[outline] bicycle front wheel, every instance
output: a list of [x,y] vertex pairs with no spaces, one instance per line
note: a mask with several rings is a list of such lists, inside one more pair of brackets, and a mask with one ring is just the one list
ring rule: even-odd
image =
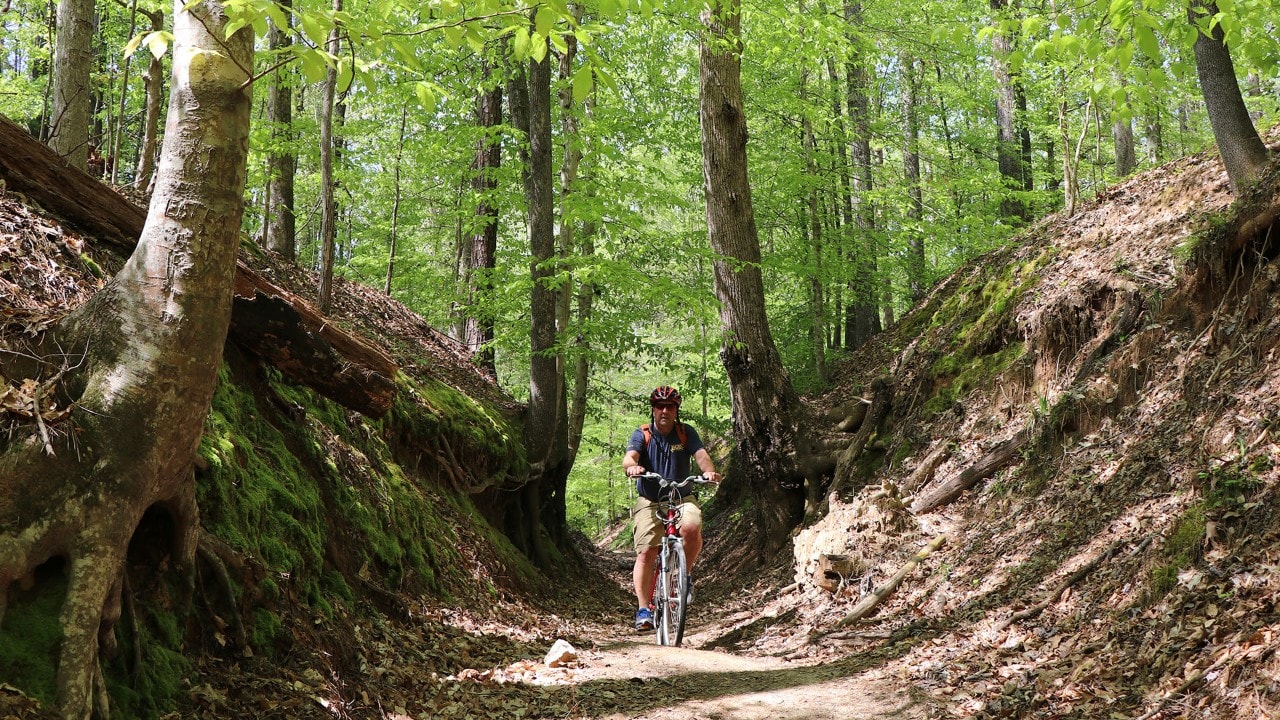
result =
[[683,638],[688,592],[686,559],[682,543],[674,542],[664,546],[660,562],[658,583],[659,591],[658,616],[655,623],[658,644],[677,646],[681,644]]

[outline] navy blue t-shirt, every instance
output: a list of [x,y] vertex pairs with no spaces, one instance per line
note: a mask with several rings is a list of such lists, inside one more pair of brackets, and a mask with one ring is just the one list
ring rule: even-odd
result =
[[[692,426],[684,425],[685,443],[681,443],[677,427],[682,424],[677,422],[666,436],[657,432],[656,427],[652,427],[651,431],[652,437],[646,449],[643,430],[638,427],[633,433],[626,448],[628,452],[634,450],[640,454],[640,463],[646,470],[657,473],[667,479],[677,479],[682,480],[690,475],[691,459],[703,446],[698,434]],[[653,480],[643,481],[637,477],[636,482],[637,492],[644,497],[655,501],[659,495],[659,488],[657,482]]]

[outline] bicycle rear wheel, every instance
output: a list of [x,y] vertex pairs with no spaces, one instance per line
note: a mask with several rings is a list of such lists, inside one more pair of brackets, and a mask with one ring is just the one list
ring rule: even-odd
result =
[[659,566],[658,591],[658,612],[654,622],[658,644],[677,646],[682,643],[688,594],[686,559],[682,544],[677,541],[664,546]]

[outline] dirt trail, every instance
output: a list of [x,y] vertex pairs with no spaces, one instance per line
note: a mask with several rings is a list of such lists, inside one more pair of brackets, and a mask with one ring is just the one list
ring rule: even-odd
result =
[[[818,720],[877,719],[910,720],[927,718],[927,702],[880,678],[859,674],[845,676],[838,665],[805,666],[775,658],[748,657],[687,647],[660,647],[637,639],[618,642],[584,654],[572,683],[596,695],[598,686],[617,696],[618,710],[597,715],[606,719],[687,720]],[[624,694],[612,689],[620,681],[634,689]],[[597,702],[608,700],[608,696],[595,698]]]

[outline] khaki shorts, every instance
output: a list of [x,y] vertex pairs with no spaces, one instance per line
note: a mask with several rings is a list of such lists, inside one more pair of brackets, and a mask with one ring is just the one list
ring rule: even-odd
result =
[[[642,497],[637,500],[631,512],[635,527],[634,532],[634,548],[638,552],[648,547],[659,547],[665,528],[656,515],[658,503]],[[679,506],[681,533],[693,528],[701,528],[702,516],[696,497],[685,497]]]

